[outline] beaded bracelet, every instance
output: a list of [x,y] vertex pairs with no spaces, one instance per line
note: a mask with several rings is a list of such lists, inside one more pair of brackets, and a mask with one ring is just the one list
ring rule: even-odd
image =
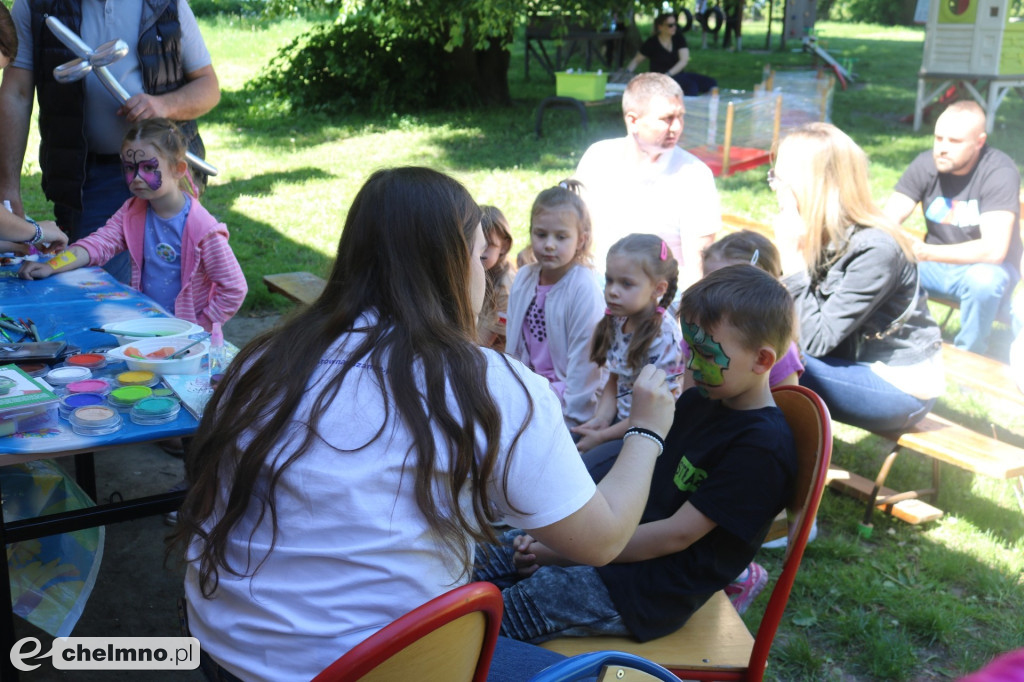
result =
[[31,224],[34,227],[35,233],[33,238],[24,242],[25,244],[35,245],[39,244],[43,239],[43,231],[40,225],[36,221],[31,218],[26,217],[25,220]]
[[631,427],[625,431],[623,438],[624,440],[631,436],[640,436],[657,444],[659,448],[658,457],[664,452],[665,441],[659,434],[651,430],[638,427]]

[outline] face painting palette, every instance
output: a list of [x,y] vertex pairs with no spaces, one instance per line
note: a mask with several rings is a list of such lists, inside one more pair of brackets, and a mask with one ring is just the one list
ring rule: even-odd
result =
[[73,431],[77,434],[85,436],[98,436],[113,433],[121,429],[123,424],[122,418],[116,409],[105,405],[89,405],[74,409],[69,418]]
[[46,374],[45,378],[47,382],[54,386],[64,386],[71,383],[85,380],[91,378],[92,374],[90,368],[82,367],[67,366],[52,369]]
[[128,386],[114,389],[107,397],[108,404],[115,409],[126,410],[130,409],[136,403],[145,398],[149,398],[152,394],[152,389],[145,386]]
[[176,398],[168,397],[148,397],[136,402],[131,409],[130,418],[132,422],[142,425],[156,425],[171,422],[176,418],[180,409],[180,403]]
[[96,393],[77,393],[66,396],[62,399],[59,405],[59,416],[64,419],[69,420],[72,413],[78,408],[95,405],[105,405],[106,401],[106,396]]

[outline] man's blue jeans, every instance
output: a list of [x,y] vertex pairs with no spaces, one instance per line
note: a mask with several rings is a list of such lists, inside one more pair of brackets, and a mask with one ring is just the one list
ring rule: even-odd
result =
[[798,382],[819,394],[826,404],[833,419],[837,421],[877,433],[893,434],[902,433],[922,419],[935,403],[935,399],[924,401],[906,393],[875,374],[869,367],[844,360],[804,356],[805,371]]
[[921,286],[930,293],[960,300],[960,330],[953,341],[955,346],[976,353],[984,353],[987,348],[991,327],[1006,297],[1016,285],[1020,277],[1016,269],[1008,265],[977,264],[965,265],[931,262],[918,263]]

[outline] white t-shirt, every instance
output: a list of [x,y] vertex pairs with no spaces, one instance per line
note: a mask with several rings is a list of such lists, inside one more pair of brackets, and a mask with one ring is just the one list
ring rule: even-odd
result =
[[[196,564],[189,565],[185,582],[191,630],[206,651],[225,668],[245,680],[309,680],[346,651],[404,613],[468,580],[469,575],[459,578],[461,566],[450,566],[415,503],[413,475],[402,476],[402,468],[413,441],[394,419],[394,403],[390,405],[392,417],[378,438],[361,450],[343,453],[334,448],[354,449],[372,440],[382,425],[384,402],[371,371],[353,369],[323,417],[322,439],[287,469],[277,485],[276,500],[279,528],[276,545],[254,578],[238,578],[220,570],[220,582],[213,599],[204,599],[198,587]],[[501,449],[489,491],[508,524],[529,529],[557,522],[583,507],[596,490],[564,425],[558,400],[542,379],[511,358],[511,371],[500,354],[484,349],[488,363],[486,381],[502,412]],[[263,558],[270,539],[269,519],[255,527],[256,509],[250,510],[234,531],[227,553],[232,566],[250,570]],[[519,375],[533,399],[534,410],[514,454],[508,482],[509,499],[502,494],[501,479],[513,435],[527,419],[527,399],[511,372]],[[345,356],[341,341],[321,361],[308,393],[318,393],[314,384],[334,374]],[[297,421],[289,439],[295,443],[306,431]],[[278,457],[285,458],[291,451],[285,437]],[[300,404],[298,414],[309,414],[309,399]],[[248,557],[250,532],[253,551]]]
[[[720,202],[711,170],[695,156],[678,147],[664,153],[653,163],[638,163],[633,139],[626,137],[595,142],[579,161],[575,176],[584,186],[583,195],[591,213],[594,235],[594,264],[600,272],[604,272],[607,252],[616,241],[632,233],[656,234],[666,242],[684,271],[699,272],[700,264],[685,254],[697,252],[696,241],[718,231],[721,224]],[[691,282],[680,281],[680,291]]]

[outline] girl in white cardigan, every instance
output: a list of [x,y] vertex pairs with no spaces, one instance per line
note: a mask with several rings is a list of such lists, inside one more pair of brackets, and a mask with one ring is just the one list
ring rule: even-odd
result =
[[572,179],[539,193],[531,211],[531,248],[536,260],[519,271],[510,294],[507,324],[507,352],[549,380],[551,387],[560,398],[566,423],[572,428],[594,417],[599,389],[603,384],[602,369],[589,359],[590,336],[605,312],[603,296],[591,266],[592,233],[589,213],[579,193],[580,184]]

